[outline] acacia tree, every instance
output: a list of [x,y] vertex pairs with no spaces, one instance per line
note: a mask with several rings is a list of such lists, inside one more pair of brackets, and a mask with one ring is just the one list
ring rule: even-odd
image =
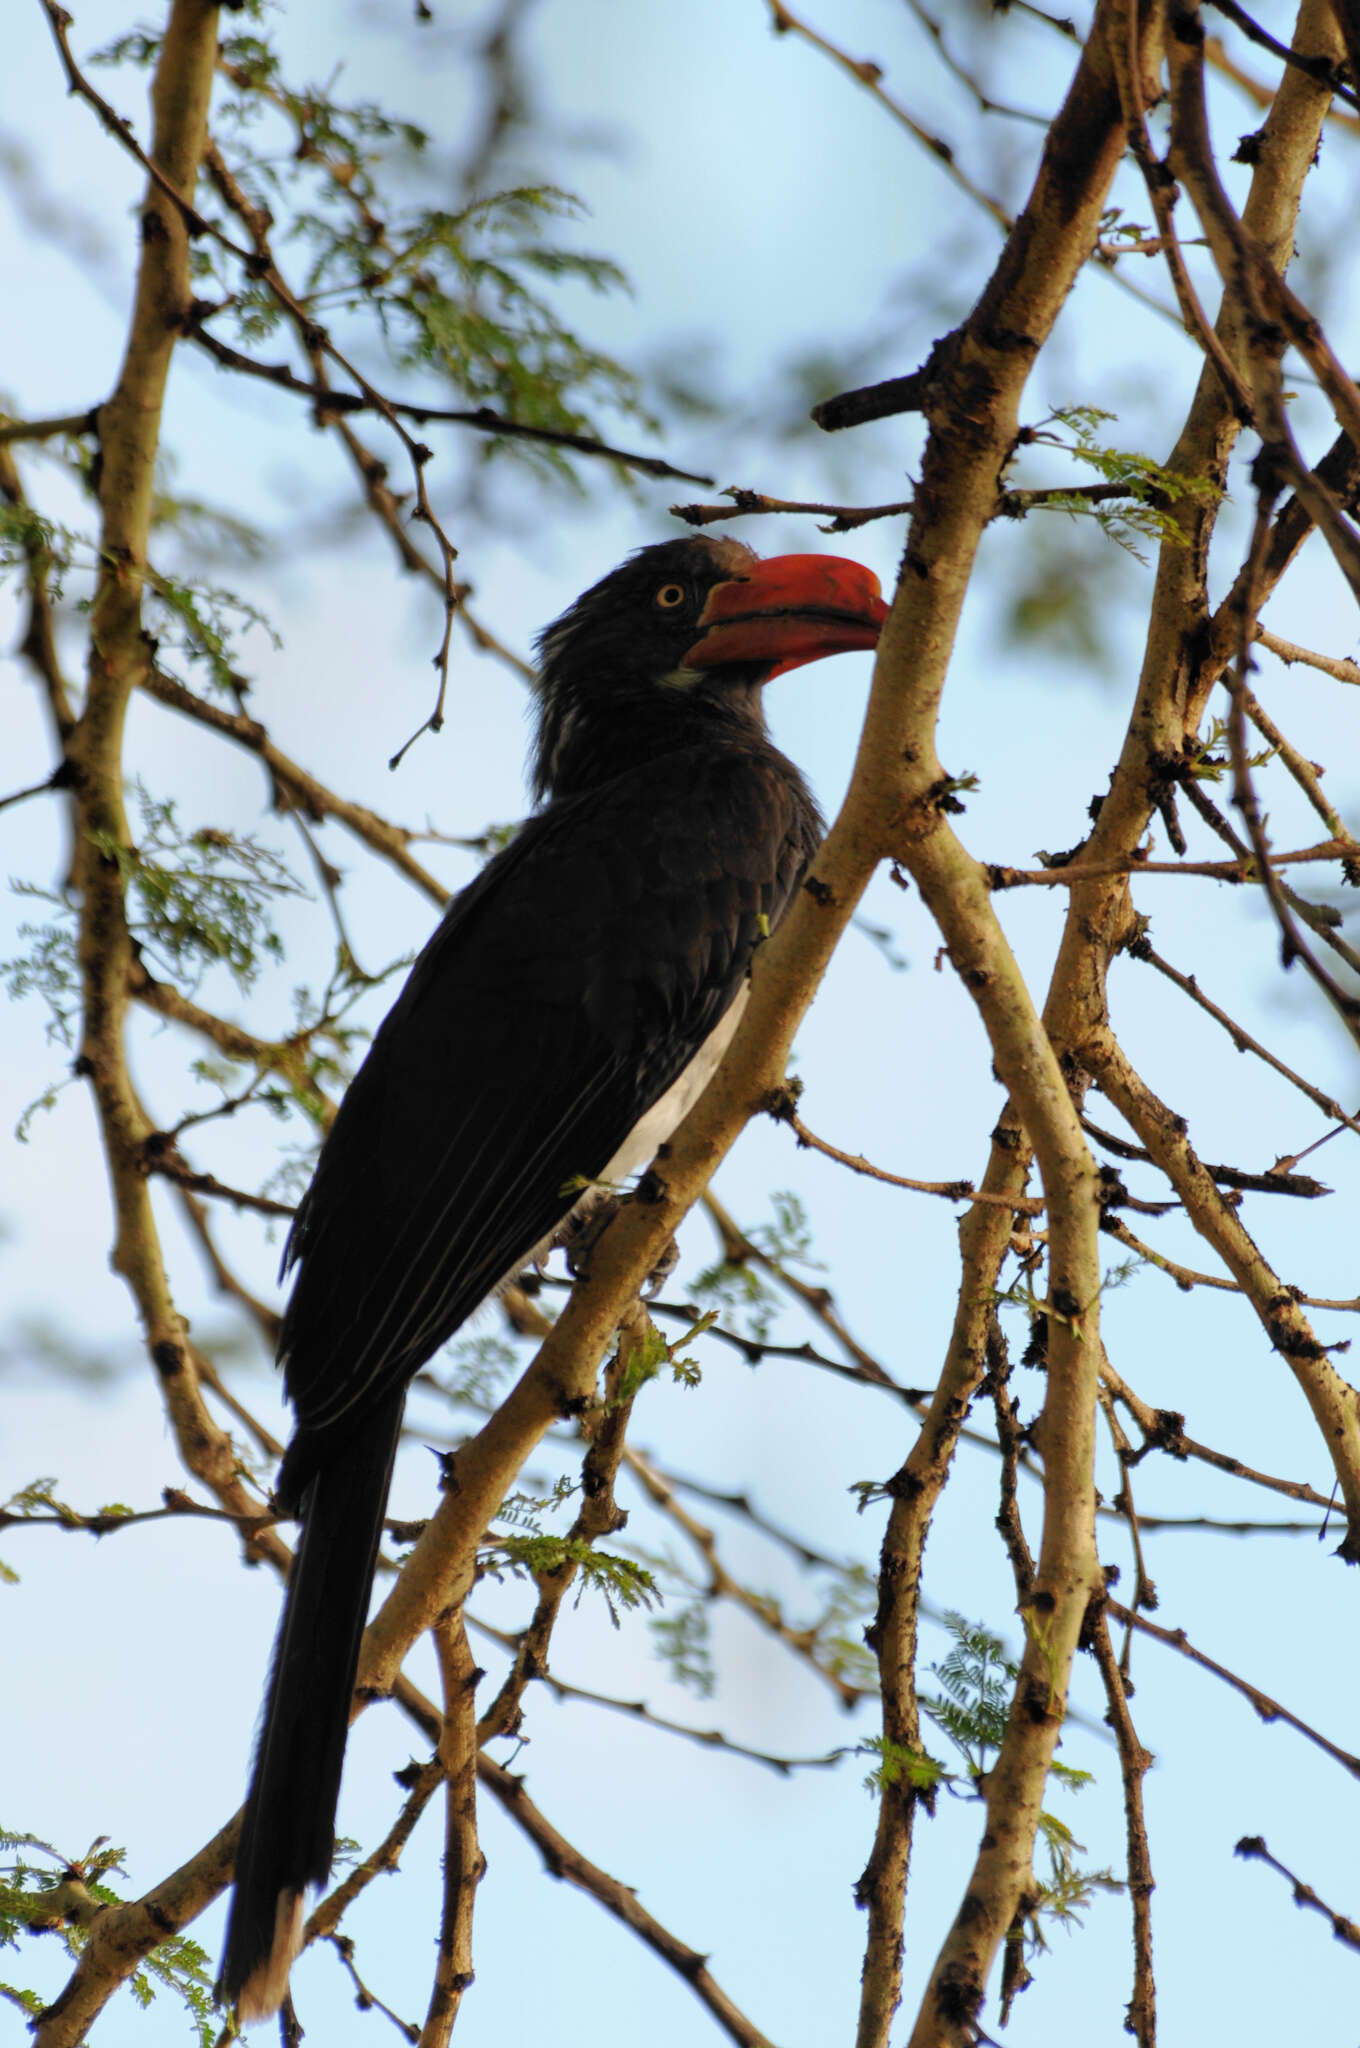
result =
[[[861,442],[906,415],[923,425],[909,501],[812,503],[773,495],[766,475],[676,509],[690,524],[813,514],[839,533],[896,519],[906,535],[850,789],[787,923],[760,952],[746,1017],[715,1081],[564,1302],[531,1276],[503,1299],[505,1338],[464,1340],[421,1381],[419,1438],[447,1451],[419,1520],[390,1522],[390,1571],[365,1640],[356,1713],[390,1701],[421,1744],[385,1832],[361,1845],[308,1922],[361,2002],[426,2044],[448,2039],[475,1957],[484,1801],[681,1976],[719,2029],[746,2045],[768,2038],[679,1931],[565,1836],[508,1766],[542,1688],[630,1704],[552,1669],[562,1618],[585,1586],[625,1615],[663,1600],[660,1625],[674,1670],[708,1679],[707,1617],[729,1603],[857,1714],[855,1797],[868,1767],[875,1806],[862,1866],[829,1878],[864,1910],[859,2046],[988,2040],[1052,1921],[1122,1888],[1133,1925],[1127,2028],[1155,2040],[1154,1847],[1143,1815],[1151,1760],[1133,1705],[1132,1646],[1146,1636],[1283,1720],[1353,1778],[1325,1709],[1294,1711],[1286,1672],[1237,1672],[1153,1616],[1140,1468],[1182,1467],[1178,1518],[1231,1520],[1221,1495],[1194,1491],[1216,1469],[1315,1510],[1344,1563],[1360,1561],[1360,1407],[1332,1354],[1334,1321],[1360,1304],[1273,1249],[1278,1215],[1329,1191],[1300,1162],[1327,1136],[1334,1156],[1360,1132],[1334,1086],[1285,1060],[1153,941],[1143,892],[1175,885],[1266,906],[1233,927],[1262,984],[1284,971],[1354,1044],[1360,1013],[1343,891],[1360,881],[1359,851],[1316,763],[1261,700],[1261,652],[1327,679],[1360,682],[1342,655],[1302,645],[1261,622],[1305,549],[1360,594],[1360,397],[1310,302],[1285,280],[1319,149],[1351,151],[1360,114],[1360,16],[1352,0],[1304,0],[1287,42],[1224,5],[1231,50],[1185,5],[1099,0],[1088,27],[1025,10],[1067,64],[1028,170],[982,167],[987,124],[1018,118],[997,96],[982,19],[910,10],[922,57],[946,66],[978,124],[975,159],[959,154],[862,59],[774,0],[772,26],[834,64],[991,219],[1000,250],[977,257],[970,309],[914,368],[883,334],[873,382],[822,387],[814,427]],[[288,1531],[270,1518],[268,1474],[281,1446],[224,1352],[191,1336],[181,1307],[195,1245],[223,1297],[271,1347],[278,1311],[253,1277],[261,1235],[287,1214],[395,964],[365,973],[352,943],[333,849],[340,832],[436,906],[449,892],[422,842],[475,855],[495,842],[484,817],[413,830],[328,786],[249,696],[242,634],[257,610],[220,587],[217,562],[248,543],[206,483],[165,470],[166,394],[172,363],[208,357],[240,389],[277,392],[279,429],[316,428],[342,451],[369,537],[428,592],[437,688],[425,725],[459,727],[446,684],[467,643],[515,673],[514,634],[482,615],[463,578],[492,515],[485,458],[708,487],[704,473],[617,444],[652,436],[654,400],[563,314],[562,285],[614,282],[613,267],[553,235],[565,196],[496,179],[519,88],[510,3],[482,45],[478,138],[458,165],[422,171],[425,138],[372,104],[299,86],[255,7],[178,0],[102,54],[113,74],[74,54],[71,21],[41,0],[65,79],[146,183],[122,359],[92,406],[0,424],[5,564],[21,594],[20,662],[38,686],[49,771],[4,802],[63,806],[72,849],[9,966],[12,990],[43,999],[91,1102],[112,1200],[111,1239],[186,1480],[157,1507],[68,1502],[49,1484],[26,1487],[7,1520],[100,1534],[158,1517],[211,1517],[246,1560],[283,1573]],[[981,849],[970,842],[971,781],[937,747],[964,602],[988,531],[1012,543],[1022,606],[1063,630],[1037,516],[1062,511],[1152,555],[1141,643],[1118,652],[1118,729],[1101,796],[1077,845],[1028,865],[1027,845]],[[1005,1090],[986,1156],[941,1182],[890,1171],[811,1128],[793,1043],[877,871],[909,885],[983,1032],[971,1088]],[[847,1401],[890,1400],[894,1432],[862,1494],[883,1524],[876,1576],[771,1525],[706,1475],[683,1479],[643,1447],[650,1385],[692,1379],[721,1348],[834,1376]],[[752,1117],[771,1116],[883,1203],[907,1190],[960,1213],[951,1328],[910,1384],[851,1334],[861,1275],[799,1270],[806,1247],[796,1203],[762,1231],[736,1221],[709,1187]],[[47,2048],[89,2036],[113,1994],[152,1975],[176,1984],[208,2040],[212,1976],[185,1932],[230,1881],[235,1820],[130,1896],[112,1851],[47,1847],[40,1813],[7,1815],[15,1849],[2,1903],[14,1941],[60,1933],[74,1966],[58,1996],[9,1991]],[[1316,1468],[1305,1481],[1241,1460],[1231,1405],[1192,1428],[1101,1335],[1110,1281],[1146,1268],[1162,1319],[1213,1291],[1250,1312],[1317,1427]],[[1185,416],[1146,453],[1119,446],[1105,413],[1079,402],[1026,413],[1037,363],[1069,301],[1086,286],[1158,304],[1196,371]],[[1003,1613],[950,1620],[953,1647],[927,1672],[919,1652],[927,1537],[960,1475],[983,1475],[1011,1577],[1020,1649],[1009,1659]],[[1074,1661],[1102,1686],[1127,1830],[1122,1874],[1085,1867],[1055,1811]],[[432,1982],[394,1981],[352,1934],[375,1877],[400,1865],[427,1805],[444,1806],[443,1885]],[[257,832],[215,822],[213,768],[191,792],[140,775],[144,700],[264,768],[270,813]],[[898,2022],[917,1821],[957,1795],[970,1833],[957,1902]],[[1147,1061],[1123,1026],[1110,971],[1124,960],[1150,965],[1242,1058]],[[702,1502],[821,1576],[811,1622],[732,1562]],[[639,1286],[697,1202],[718,1232],[720,1259],[644,1303]],[[329,971],[280,1023],[287,945],[304,936],[304,883],[328,925]],[[1260,1156],[1268,1082],[1310,1105],[1313,1127],[1284,1157]],[[1046,831],[1075,799],[1072,765],[1051,745],[1024,822]],[[1055,906],[1052,951],[1013,946],[1004,911],[1022,890]],[[690,1736],[791,1773],[798,1762],[635,1707],[660,1742]],[[1259,126],[1238,144],[1209,87],[1225,79],[1260,102]],[[1360,1946],[1344,1900],[1325,1901],[1255,1839],[1343,1943]],[[433,1635],[439,1701],[403,1667]],[[1205,1164],[1200,1130],[1241,1134],[1231,1163]],[[807,1479],[843,1490],[859,1473],[822,1454]],[[105,1570],[134,1570],[135,1534],[102,1548]],[[174,1027],[149,1074],[144,1021]],[[133,82],[151,76],[151,124],[139,120]]]

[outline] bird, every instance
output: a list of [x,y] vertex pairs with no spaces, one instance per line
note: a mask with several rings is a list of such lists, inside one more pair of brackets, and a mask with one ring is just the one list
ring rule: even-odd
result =
[[587,1187],[618,1183],[648,1164],[706,1085],[738,1024],[755,950],[786,914],[819,844],[823,821],[802,774],[772,743],[761,704],[764,685],[787,670],[838,652],[873,649],[887,611],[876,576],[857,562],[827,555],[760,556],[736,539],[699,534],[646,545],[589,589],[538,637],[531,781],[536,810],[448,907],[344,1094],[286,1242],[281,1277],[294,1273],[278,1353],[297,1422],[274,1489],[275,1510],[300,1520],[236,1855],[233,1896],[217,1994],[243,2024],[279,2008],[301,1939],[306,1892],[327,1881],[351,1704],[407,1386],[462,1323],[560,1231]]

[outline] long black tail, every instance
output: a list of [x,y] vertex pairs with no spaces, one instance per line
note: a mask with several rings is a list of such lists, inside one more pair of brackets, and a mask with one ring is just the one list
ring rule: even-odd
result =
[[335,1818],[354,1684],[404,1401],[404,1393],[365,1421],[364,1428],[309,1481],[301,1498],[302,1533],[290,1575],[235,1867],[235,1888],[217,1993],[246,2020],[265,2016],[281,2003],[301,1937],[305,1892],[326,1881],[332,1864]]

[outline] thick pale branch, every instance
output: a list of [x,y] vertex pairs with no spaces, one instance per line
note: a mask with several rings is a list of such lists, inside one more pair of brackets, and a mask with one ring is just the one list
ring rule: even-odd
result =
[[[951,963],[978,1005],[1015,1117],[1039,1161],[1050,1218],[1050,1346],[1048,1398],[1038,1432],[1045,1468],[1046,1517],[1025,1659],[1007,1734],[989,1781],[987,1828],[964,1904],[944,1942],[911,2037],[914,2048],[968,2040],[992,1961],[1030,1890],[1032,1849],[1049,1761],[1060,1728],[1071,1661],[1086,1605],[1100,1584],[1094,1537],[1093,1459],[1099,1277],[1097,1180],[1064,1079],[995,917],[984,869],[965,852],[945,820],[954,802],[934,748],[935,719],[961,600],[1017,429],[1019,398],[1032,362],[1093,243],[1124,138],[1105,43],[1111,8],[1102,7],[1049,140],[1033,193],[980,303],[963,330],[938,349],[924,404],[931,424],[899,596],[884,636],[880,665],[902,661],[904,680],[889,726],[870,720],[865,744],[905,766],[901,828],[892,850],[912,874],[945,938]],[[861,2011],[860,2048],[886,2041],[895,1990],[890,1971],[870,1990],[871,1955]],[[971,1348],[979,1378],[985,1353],[980,1337]],[[972,1261],[965,1263],[965,1298],[978,1276]],[[975,1208],[965,1227],[986,1228]]]
[[447,2048],[465,1992],[473,1980],[472,1926],[475,1896],[486,1866],[478,1841],[476,1803],[478,1742],[475,1691],[480,1675],[469,1647],[462,1613],[445,1617],[436,1632],[444,1699],[444,1715],[438,1758],[445,1780],[446,1822],[443,1868],[443,1906],[434,1981],[418,2048]]
[[58,1998],[35,2020],[31,2037],[35,2048],[83,2048],[88,2031],[114,1991],[131,1977],[146,1955],[177,1928],[184,1926],[208,1907],[229,1881],[239,1832],[236,1817],[195,1856],[140,1900],[98,1910],[90,1924],[87,1940],[74,1971]]
[[126,352],[117,385],[100,410],[102,461],[99,484],[102,519],[98,577],[91,612],[91,645],[87,702],[69,742],[78,825],[77,876],[82,898],[78,944],[83,1010],[79,1067],[94,1089],[112,1184],[116,1221],[113,1261],[134,1295],[180,1449],[191,1469],[233,1510],[250,1507],[237,1482],[235,1452],[202,1403],[183,1323],[171,1296],[144,1171],[149,1125],[128,1075],[124,1035],[129,1000],[140,969],[127,926],[121,865],[98,844],[131,845],[123,802],[122,735],[128,699],[149,669],[140,613],[161,411],[170,362],[190,296],[187,229],[181,210],[161,189],[165,178],[191,192],[204,145],[216,50],[217,12],[207,0],[174,0],[153,85],[153,158],[161,173],[149,186],[143,205],[141,257]]
[[1045,1469],[1045,1517],[1033,1599],[1025,1615],[1027,1644],[1006,1735],[986,1785],[987,1826],[964,1904],[942,1949],[913,2034],[913,2048],[962,2041],[981,2001],[990,1965],[1030,1892],[1032,1849],[1048,1770],[1061,1726],[1071,1663],[1088,1604],[1102,1585],[1094,1536],[1094,1415],[1099,1357],[1099,1185],[1064,1077],[993,914],[984,873],[944,828],[904,856],[948,942],[951,959],[979,1006],[997,1065],[1039,1163],[1049,1215],[1048,1389],[1033,1435]]
[[[1221,501],[1196,492],[1177,501],[1173,515],[1179,533],[1160,547],[1138,694],[1117,766],[1089,840],[1074,863],[1094,870],[1106,861],[1134,859],[1169,773],[1199,726],[1214,682],[1236,650],[1237,624],[1225,607],[1210,621],[1205,568]],[[1284,79],[1259,137],[1243,223],[1279,269],[1292,254],[1301,191],[1317,149],[1330,95],[1307,74],[1292,69]],[[1073,892],[1047,1015],[1064,1043],[1080,1033],[1079,1013],[1104,1014],[1104,965],[1090,958],[1091,934],[1101,934],[1103,948],[1112,949],[1128,931],[1126,892],[1114,883]],[[1206,363],[1183,428],[1165,464],[1171,475],[1222,486],[1242,423],[1216,367]],[[1237,302],[1225,299],[1215,330],[1238,378],[1244,376],[1250,352]],[[1271,588],[1311,527],[1308,507],[1290,517],[1286,542],[1266,561],[1261,594]],[[1331,33],[1324,0],[1305,0],[1297,27],[1300,42]],[[1113,35],[1123,37],[1128,16],[1119,9]],[[1213,628],[1206,659],[1206,626]],[[1331,476],[1317,484],[1331,490]]]
[[[193,1351],[171,1293],[143,1166],[150,1128],[127,1071],[124,1031],[137,962],[126,919],[122,869],[100,846],[129,847],[131,840],[123,804],[122,741],[127,702],[150,665],[140,614],[162,406],[172,355],[189,306],[188,229],[182,208],[166,196],[165,186],[192,193],[203,151],[217,45],[217,10],[210,0],[174,0],[153,82],[153,173],[142,206],[141,254],[126,348],[116,387],[100,409],[101,450],[99,566],[90,616],[90,657],[86,704],[67,741],[77,824],[77,881],[82,899],[77,948],[83,1001],[79,1069],[92,1083],[111,1180],[116,1223],[113,1263],[133,1294],[182,1457],[229,1511],[247,1516],[256,1505],[239,1480],[235,1450],[202,1401]],[[205,1905],[230,1869],[231,1829],[162,1890],[172,1897],[100,1913],[72,1980],[36,2029],[42,2048],[75,2048],[108,1997],[165,1927]],[[65,53],[64,23],[49,6],[55,35]],[[264,1550],[283,1549],[272,1533],[257,1539]]]

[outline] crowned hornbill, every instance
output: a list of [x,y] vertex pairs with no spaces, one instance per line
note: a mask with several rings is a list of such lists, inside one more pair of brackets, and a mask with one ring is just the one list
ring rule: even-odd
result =
[[767,737],[760,688],[776,673],[835,652],[873,647],[886,612],[875,577],[856,563],[819,555],[762,559],[735,541],[694,537],[648,546],[582,596],[541,638],[533,785],[542,807],[448,908],[344,1097],[288,1240],[283,1268],[297,1267],[279,1350],[298,1425],[281,1467],[276,1504],[302,1520],[236,1861],[235,1892],[219,1991],[249,2019],[279,2005],[300,1935],[305,1888],[326,1880],[353,1687],[406,1388],[417,1370],[489,1294],[565,1221],[581,1183],[619,1178],[646,1164],[703,1088],[736,1026],[754,948],[784,914],[819,841],[819,813],[801,777]]

